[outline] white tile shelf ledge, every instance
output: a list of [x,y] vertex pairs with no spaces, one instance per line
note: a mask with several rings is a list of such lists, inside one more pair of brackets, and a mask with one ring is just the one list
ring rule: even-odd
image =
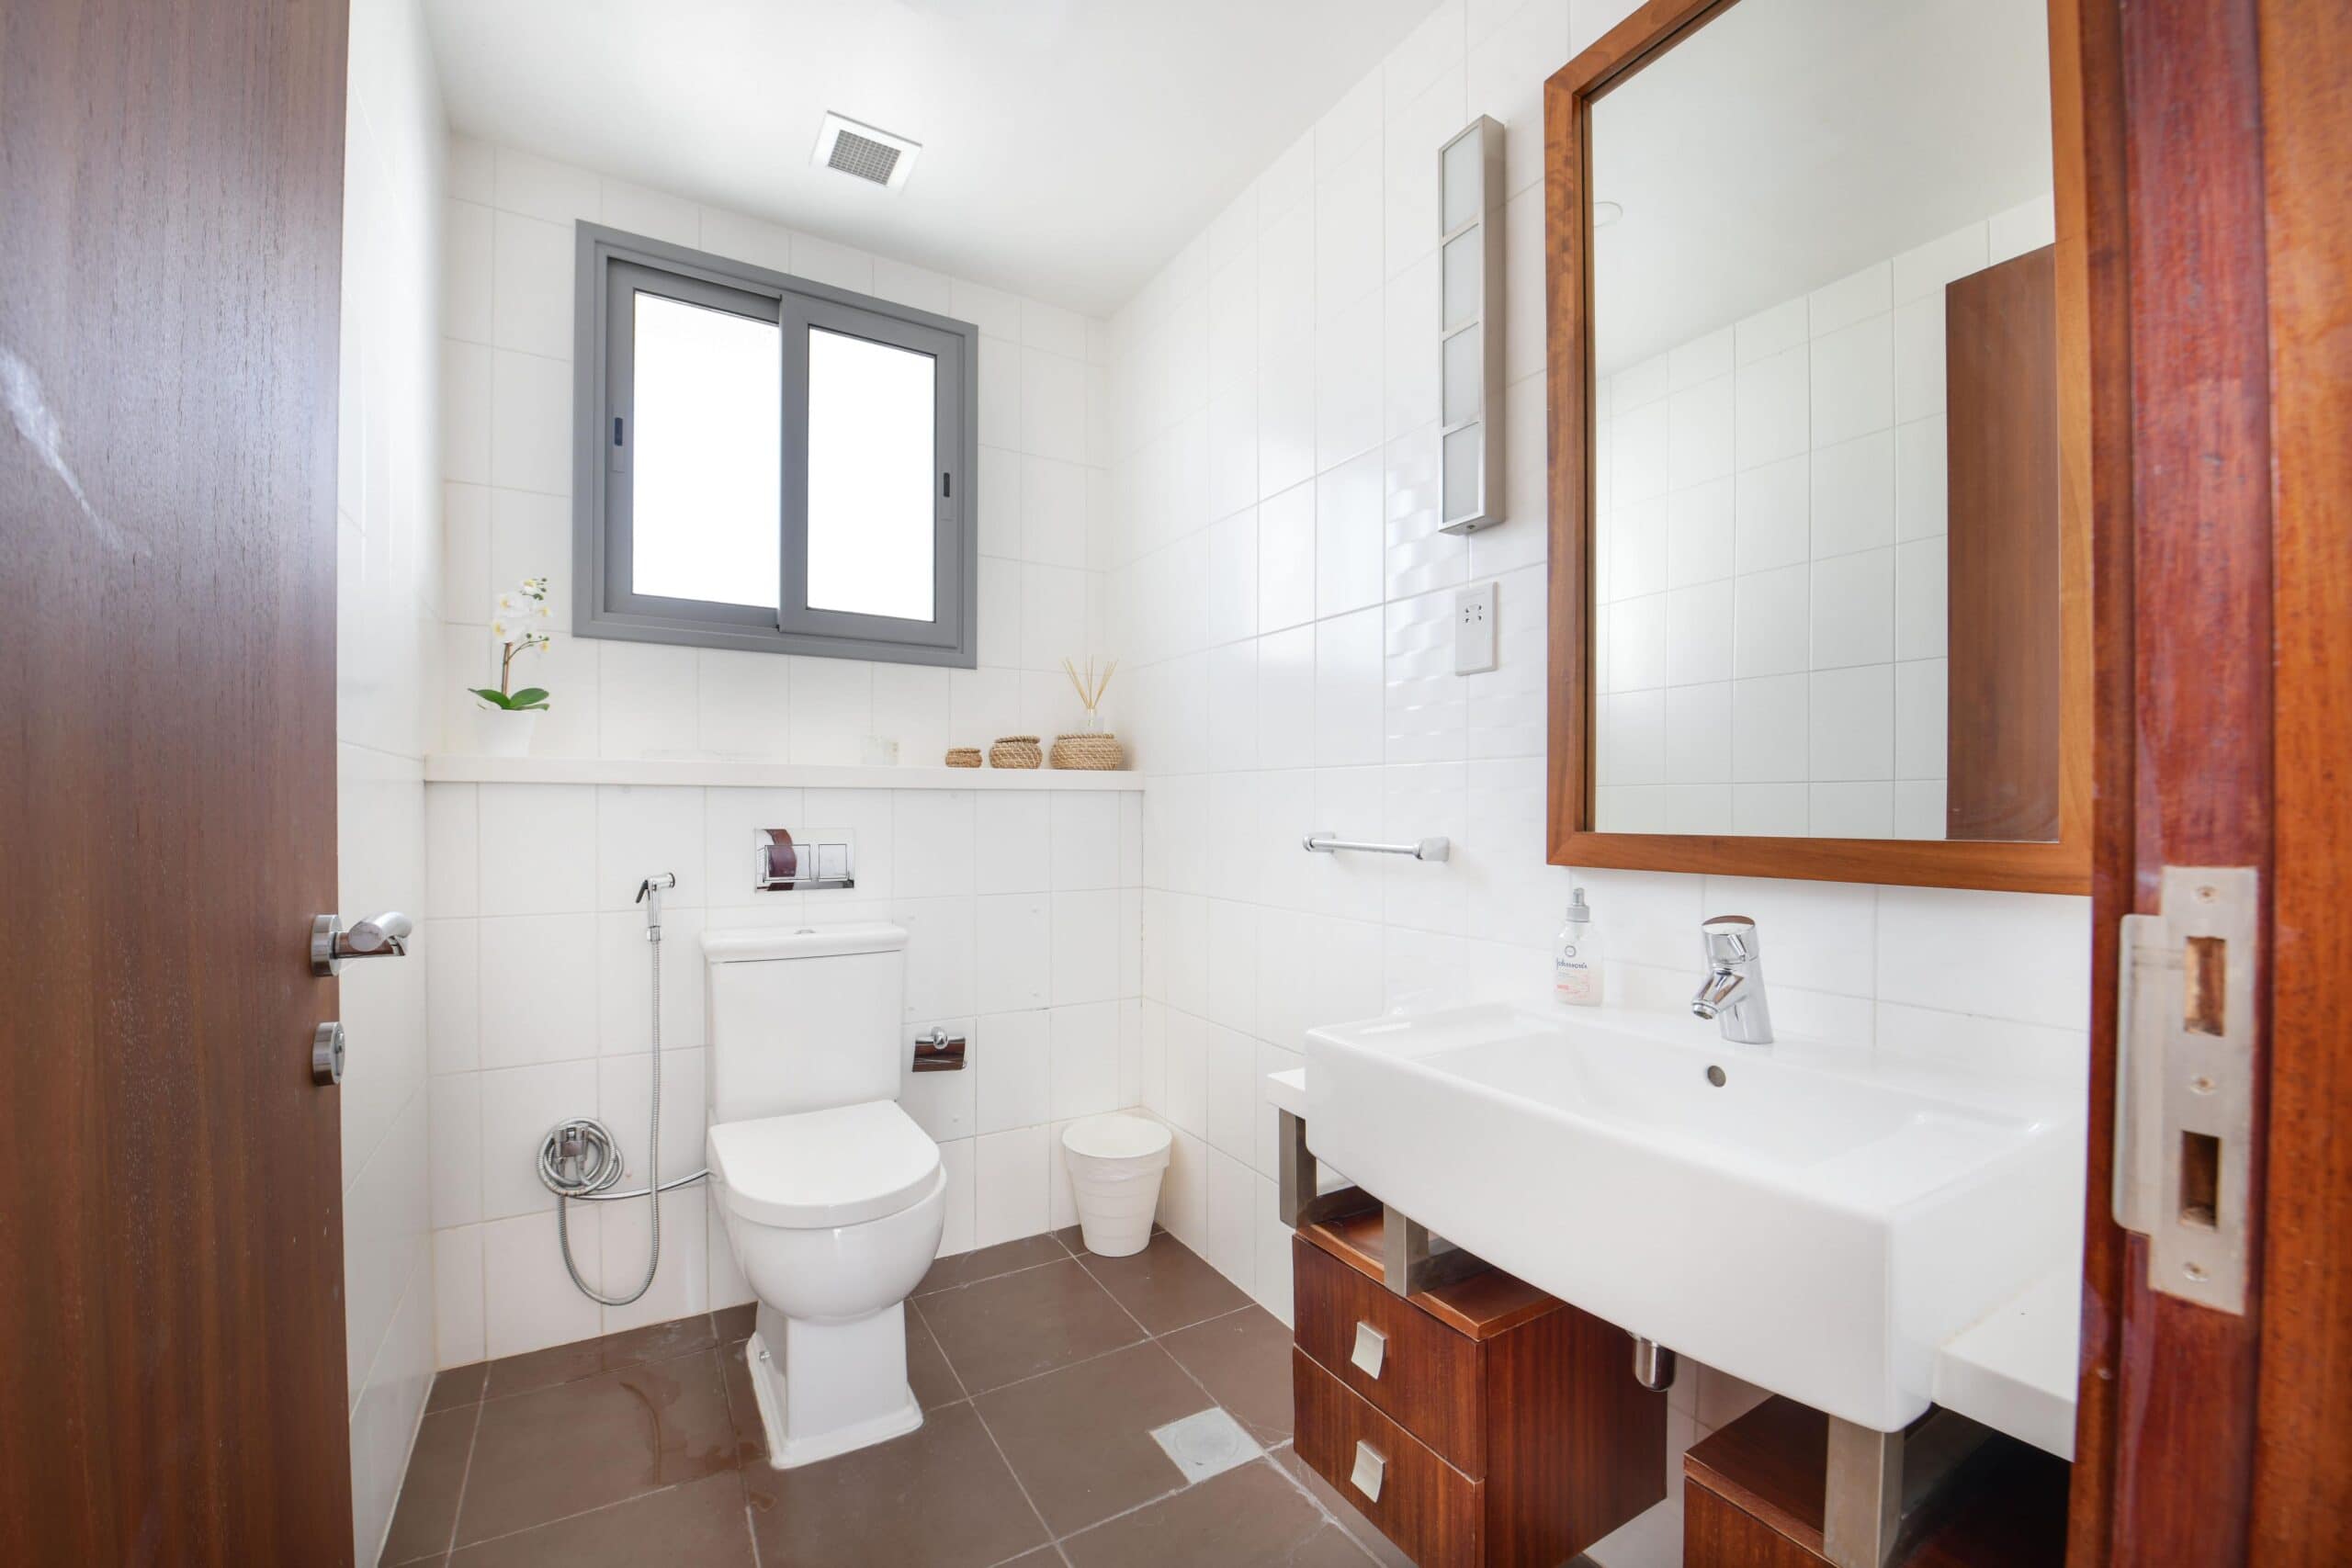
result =
[[746,787],[1139,792],[1145,787],[1139,772],[1039,769],[952,768],[938,766],[843,765],[695,757],[611,759],[564,757],[496,757],[461,753],[434,753],[424,760],[426,783]]

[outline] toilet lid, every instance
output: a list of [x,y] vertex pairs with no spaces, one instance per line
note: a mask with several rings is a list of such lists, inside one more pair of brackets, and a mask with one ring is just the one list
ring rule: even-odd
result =
[[746,1220],[784,1228],[820,1229],[858,1224],[904,1210],[925,1193],[941,1168],[938,1146],[895,1102],[885,1100],[712,1126],[707,1134],[708,1154],[730,1210]]

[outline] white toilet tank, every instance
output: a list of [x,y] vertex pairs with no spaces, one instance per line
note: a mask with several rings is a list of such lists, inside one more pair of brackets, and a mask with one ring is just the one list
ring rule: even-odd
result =
[[706,931],[701,938],[707,973],[709,1121],[721,1123],[897,1098],[899,1089],[906,931],[877,923]]

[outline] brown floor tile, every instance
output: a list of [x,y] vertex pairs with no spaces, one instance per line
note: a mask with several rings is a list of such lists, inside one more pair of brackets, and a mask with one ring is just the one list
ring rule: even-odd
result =
[[479,1362],[470,1366],[439,1371],[431,1386],[425,1408],[428,1413],[481,1402],[488,1362]]
[[978,1397],[978,1412],[1047,1524],[1057,1536],[1072,1533],[1184,1485],[1184,1475],[1150,1436],[1152,1429],[1209,1407],[1210,1399],[1159,1345],[1147,1342]]
[[933,1333],[919,1313],[910,1306],[905,1314],[908,1381],[912,1393],[925,1412],[966,1398],[965,1390],[944,1357]]
[[1063,1550],[1076,1568],[1183,1568],[1210,1563],[1234,1568],[1365,1568],[1365,1553],[1267,1462],[1261,1461],[1220,1474],[1168,1498],[1062,1541]]
[[717,1311],[710,1314],[715,1335],[719,1344],[734,1343],[749,1337],[756,1327],[756,1303],[746,1303]]
[[[1074,1255],[1083,1257],[1094,1256],[1086,1247],[1083,1241],[1082,1227],[1075,1224],[1048,1233],[1060,1242]],[[1155,1237],[1168,1234],[1164,1227],[1155,1223],[1150,1234]]]
[[632,1367],[484,1403],[456,1535],[460,1544],[480,1541],[735,1467],[738,1447],[722,1386],[718,1354],[716,1350]]
[[684,1318],[503,1359],[489,1363],[484,1399],[496,1399],[631,1366],[662,1360],[712,1348],[718,1340],[708,1314]]
[[966,1390],[974,1394],[1142,1339],[1134,1321],[1075,1260],[1035,1268],[927,1297],[915,1303]]
[[480,1407],[469,1404],[426,1414],[421,1421],[379,1561],[385,1565],[441,1557],[449,1547]]
[[755,1562],[741,1481],[731,1471],[460,1550],[449,1560],[453,1568],[637,1568],[649,1563],[678,1564],[680,1568],[752,1568]]
[[1291,1371],[1292,1332],[1263,1308],[1254,1305],[1166,1336],[1160,1343],[1262,1445],[1271,1448],[1291,1438],[1294,1419]]
[[746,1341],[737,1341],[719,1348],[722,1382],[732,1433],[736,1440],[737,1461],[741,1466],[765,1462],[764,1433],[749,1377]]
[[1051,1235],[1039,1235],[937,1258],[912,1293],[921,1296],[1068,1258],[1070,1251]]
[[1308,1466],[1293,1447],[1285,1446],[1272,1456],[1293,1478],[1304,1485],[1380,1568],[1416,1568],[1411,1559],[1392,1542],[1371,1521],[1356,1510],[1342,1495]]
[[1155,1336],[1249,1305],[1249,1298],[1216,1270],[1170,1235],[1156,1234],[1144,1250],[1130,1257],[1113,1258],[1088,1254],[1083,1267]]
[[1045,1541],[1046,1536],[970,1404],[956,1404],[930,1415],[921,1430],[885,1443],[794,1470],[775,1471],[761,1463],[745,1467],[741,1476],[762,1562],[791,1568],[870,1568],[881,1564],[921,1564],[927,1568],[986,1568]]

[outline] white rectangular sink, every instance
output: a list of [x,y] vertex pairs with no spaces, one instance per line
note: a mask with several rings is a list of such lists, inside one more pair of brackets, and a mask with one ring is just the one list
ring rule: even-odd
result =
[[1312,1151],[1435,1233],[1605,1320],[1774,1392],[1876,1430],[1898,1430],[1928,1407],[1936,1348],[2017,1292],[2078,1258],[2084,1149],[2079,1086],[2024,1086],[1922,1066],[1895,1052],[1791,1040],[1768,1047],[1724,1043],[1710,1023],[1608,1009],[1587,1020],[1489,1005],[1325,1027],[1308,1032],[1306,1119]]

